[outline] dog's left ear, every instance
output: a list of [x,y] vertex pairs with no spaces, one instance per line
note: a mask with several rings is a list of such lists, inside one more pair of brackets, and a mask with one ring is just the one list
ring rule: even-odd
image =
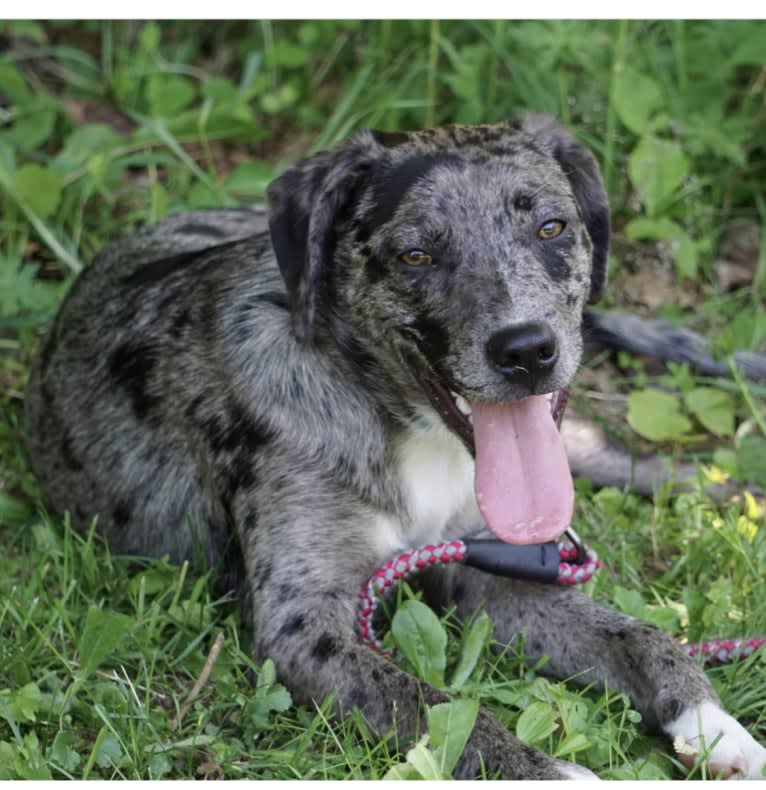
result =
[[334,148],[320,153],[293,166],[271,183],[267,190],[270,232],[278,264],[286,285],[295,333],[299,340],[307,344],[312,342],[317,303],[330,274],[329,265],[334,253],[336,240],[335,229],[344,212],[350,207],[371,169],[375,142],[365,133],[360,133]]
[[521,128],[552,153],[561,166],[571,185],[593,244],[593,260],[589,303],[595,303],[602,297],[606,286],[610,228],[610,218],[607,196],[597,162],[591,151],[577,141],[570,132],[562,127],[551,116],[532,114],[521,118]]

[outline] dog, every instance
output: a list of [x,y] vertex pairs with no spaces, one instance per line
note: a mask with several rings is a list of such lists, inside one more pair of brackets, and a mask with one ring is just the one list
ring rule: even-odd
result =
[[[509,543],[538,543],[561,535],[572,513],[573,489],[565,450],[545,397],[569,384],[581,361],[584,311],[605,289],[610,226],[606,195],[595,159],[572,135],[547,117],[531,115],[497,125],[451,126],[416,132],[365,131],[290,168],[268,187],[269,208],[192,212],[148,228],[110,246],[77,278],[39,351],[27,388],[25,427],[31,460],[52,505],[84,530],[94,517],[115,552],[169,557],[176,563],[202,555],[226,589],[236,589],[257,661],[271,656],[298,703],[334,695],[341,710],[359,708],[375,730],[413,734],[424,725],[424,707],[449,699],[361,644],[355,628],[359,589],[373,570],[397,552],[429,542],[490,533]],[[544,671],[626,691],[650,727],[711,745],[710,766],[728,775],[760,777],[766,752],[723,708],[701,668],[659,629],[597,604],[581,593],[455,567],[424,575],[431,605],[454,603],[463,618],[483,606],[491,616],[499,643],[511,643],[523,633],[528,658],[550,657]],[[591,773],[519,742],[491,714],[481,710],[455,775],[534,779],[593,778]]]

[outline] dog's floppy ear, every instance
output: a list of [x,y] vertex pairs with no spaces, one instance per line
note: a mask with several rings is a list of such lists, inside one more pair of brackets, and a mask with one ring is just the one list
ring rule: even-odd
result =
[[549,116],[533,114],[522,117],[521,128],[553,154],[569,180],[593,244],[593,263],[589,303],[596,303],[602,296],[606,286],[610,228],[610,217],[607,197],[597,162],[591,151],[581,144],[565,129]]
[[317,302],[329,274],[328,268],[335,249],[335,226],[342,213],[350,204],[371,168],[374,142],[368,134],[361,133],[335,148],[318,154],[295,165],[272,182],[267,189],[270,233],[278,264],[286,286],[296,334],[301,341],[308,344],[312,341]]

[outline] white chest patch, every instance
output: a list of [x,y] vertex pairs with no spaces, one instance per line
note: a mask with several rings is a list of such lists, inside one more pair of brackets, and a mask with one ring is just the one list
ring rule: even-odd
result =
[[406,511],[401,524],[404,539],[411,546],[461,536],[476,529],[482,522],[476,503],[474,491],[474,461],[461,442],[442,422],[435,414],[424,411],[419,419],[395,448],[394,460],[405,501]]

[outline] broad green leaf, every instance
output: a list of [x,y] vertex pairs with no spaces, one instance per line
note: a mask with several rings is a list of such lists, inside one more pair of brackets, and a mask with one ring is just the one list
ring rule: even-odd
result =
[[34,97],[30,92],[25,80],[17,69],[12,65],[6,61],[0,60],[0,97],[6,98],[10,104],[21,106],[25,106],[34,101]]
[[172,760],[166,754],[155,754],[150,759],[148,763],[150,778],[156,780],[161,778],[172,770],[173,766]]
[[670,633],[676,633],[680,626],[680,621],[679,614],[674,608],[666,606],[657,606],[655,607],[648,607],[643,616],[643,619]]
[[257,729],[265,729],[269,723],[270,712],[282,712],[288,710],[292,703],[291,695],[284,686],[276,682],[276,668],[273,660],[267,659],[263,664],[258,675],[255,697],[247,708],[248,713]]
[[528,744],[538,743],[553,733],[557,727],[557,716],[552,705],[541,701],[534,701],[522,713],[516,724],[516,734],[519,739]]
[[645,614],[645,605],[640,592],[634,589],[629,589],[618,586],[616,586],[611,596],[612,599],[619,609],[630,616],[640,618]]
[[492,622],[486,612],[482,612],[464,638],[458,663],[452,675],[450,686],[456,689],[461,688],[470,677],[475,668],[492,631]]
[[15,761],[15,769],[18,775],[18,778],[30,780],[51,780],[52,776],[42,753],[37,735],[34,731],[24,737],[24,745],[19,749],[20,754]]
[[721,447],[714,450],[713,455],[713,462],[714,466],[731,475],[738,478],[740,473],[736,451],[729,448],[725,448]]
[[[36,715],[43,702],[43,695],[36,683],[31,682],[12,692],[5,690],[1,693],[7,705],[7,710],[16,722],[27,722],[31,723],[36,721]],[[4,708],[0,706],[0,715],[7,719],[7,713],[4,713]]]
[[49,109],[40,109],[25,113],[17,118],[9,136],[22,151],[32,151],[39,147],[49,139],[53,131],[56,117],[56,111]]
[[98,667],[120,643],[134,625],[134,619],[128,616],[108,610],[102,610],[96,607],[90,607],[87,613],[85,627],[79,641],[80,676],[83,680],[92,674]]
[[269,182],[273,179],[274,171],[272,167],[262,162],[253,161],[243,163],[234,168],[226,177],[224,185],[227,191],[250,197],[260,197],[264,195]]
[[55,160],[56,165],[65,170],[73,169],[82,165],[90,160],[97,154],[110,151],[122,142],[122,138],[109,127],[103,124],[89,124],[76,129],[68,136],[64,145]]
[[561,742],[554,753],[555,757],[560,758],[568,756],[580,751],[590,748],[591,742],[582,732],[572,732],[565,737]]
[[661,208],[673,198],[689,172],[689,163],[679,143],[663,140],[649,134],[644,136],[629,157],[628,168],[631,181],[638,192],[649,216],[655,217]]
[[13,767],[18,753],[18,748],[16,745],[6,741],[0,741],[0,780],[9,780],[18,778]]
[[766,439],[758,435],[750,435],[743,438],[737,450],[737,456],[741,479],[745,482],[757,484],[766,487]]
[[715,388],[701,387],[685,393],[684,400],[688,409],[709,431],[717,436],[729,436],[733,435],[735,424],[734,402],[730,394]]
[[437,687],[443,687],[446,662],[446,651],[447,638],[445,630],[438,618],[428,606],[416,600],[408,600],[401,605],[393,618],[391,632],[396,644],[413,666],[418,677]]
[[448,778],[440,769],[436,756],[427,746],[429,736],[425,736],[411,749],[407,753],[406,758],[406,762],[412,765],[422,779],[429,780],[442,780]]
[[18,196],[41,218],[45,218],[53,213],[57,208],[61,198],[62,182],[60,175],[52,169],[36,164],[25,164],[17,170],[14,179],[15,188]]
[[473,729],[479,709],[479,704],[477,700],[459,699],[431,707],[428,711],[429,735],[432,746],[435,750],[441,773],[445,775],[450,775],[461,756]]
[[678,275],[683,278],[692,279],[696,276],[698,265],[698,253],[696,244],[678,224],[665,217],[654,218],[650,217],[639,217],[628,223],[625,228],[625,234],[629,240],[648,239],[664,241],[668,243],[676,263]]
[[60,730],[56,736],[48,752],[47,756],[48,760],[54,763],[59,767],[70,773],[74,771],[81,761],[80,755],[72,748],[75,742],[75,738],[73,732]]
[[237,99],[239,95],[237,87],[228,79],[221,77],[213,77],[205,82],[201,87],[201,92],[206,98],[210,98],[216,101],[232,101]]
[[158,23],[151,21],[142,26],[139,36],[139,41],[140,49],[144,52],[150,54],[156,53],[159,47],[161,39],[161,31]]
[[406,762],[403,762],[392,766],[383,777],[383,781],[395,781],[416,780],[420,778],[419,774],[414,768],[414,767]]
[[643,134],[646,130],[653,112],[662,105],[662,97],[659,87],[654,80],[630,67],[624,67],[615,75],[612,98],[618,115],[624,124],[633,132],[639,135]]
[[630,426],[639,434],[652,441],[660,441],[677,438],[690,431],[692,427],[691,422],[679,412],[679,400],[673,396],[658,390],[644,390],[631,393],[628,400],[628,408],[627,419]]
[[111,732],[107,732],[103,737],[98,748],[95,759],[96,764],[103,768],[109,768],[113,766],[118,766],[122,755],[122,749],[118,740]]
[[196,96],[196,87],[190,79],[178,75],[168,74],[153,74],[146,80],[145,93],[152,117],[171,117],[190,104]]

